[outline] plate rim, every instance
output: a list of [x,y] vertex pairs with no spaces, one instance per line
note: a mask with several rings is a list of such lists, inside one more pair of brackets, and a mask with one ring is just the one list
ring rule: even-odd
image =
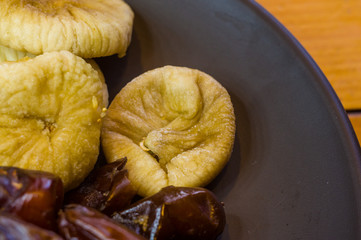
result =
[[328,100],[331,108],[334,109],[334,113],[336,117],[336,121],[343,131],[337,131],[340,133],[340,137],[344,145],[345,152],[348,152],[350,159],[348,159],[349,168],[353,183],[353,188],[355,196],[355,200],[358,211],[358,224],[357,222],[359,236],[361,236],[361,148],[355,132],[344,108],[339,98],[329,81],[316,62],[308,52],[290,31],[274,16],[260,4],[253,0],[244,0],[247,6],[251,9],[271,26],[279,36],[283,38],[296,53],[315,78],[323,93]]

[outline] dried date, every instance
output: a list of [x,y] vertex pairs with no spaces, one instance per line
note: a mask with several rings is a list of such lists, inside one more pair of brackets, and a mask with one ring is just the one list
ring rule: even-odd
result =
[[82,184],[77,188],[65,194],[65,200],[66,204],[75,203],[94,208],[104,213],[109,215],[115,211],[119,211],[129,205],[131,201],[136,194],[135,190],[128,179],[128,171],[123,169],[126,163],[126,158],[110,163],[92,171]]
[[0,239],[7,240],[62,240],[63,238],[51,231],[43,229],[37,226],[30,223],[24,221],[12,215],[2,214],[0,217]]
[[50,173],[40,171],[28,170],[12,167],[0,167],[0,213],[10,213],[15,215],[26,221],[47,229],[56,229],[56,219],[58,210],[62,207],[64,191],[63,188],[63,184],[60,178]]
[[118,222],[123,224],[138,233],[149,239],[155,239],[159,240],[166,239],[214,239],[223,232],[226,220],[224,209],[222,203],[217,201],[213,193],[203,188],[193,188],[169,186],[163,189],[155,195],[148,197],[137,202],[120,212],[113,214],[112,218]]
[[100,240],[114,239],[123,240],[145,240],[142,236],[135,233],[131,230],[115,222],[110,218],[94,209],[87,207],[75,204],[72,204],[65,206],[64,210],[60,211],[59,218],[59,231],[65,239]]

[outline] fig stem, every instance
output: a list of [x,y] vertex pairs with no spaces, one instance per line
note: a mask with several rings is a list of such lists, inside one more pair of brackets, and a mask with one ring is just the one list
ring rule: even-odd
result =
[[144,139],[139,143],[140,148],[151,155],[153,157],[159,162],[159,157],[147,147],[145,146],[144,141],[146,139],[142,138]]

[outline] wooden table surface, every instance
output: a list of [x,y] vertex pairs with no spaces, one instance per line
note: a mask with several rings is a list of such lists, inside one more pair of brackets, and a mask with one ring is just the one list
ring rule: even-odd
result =
[[298,40],[309,53],[319,66],[324,73],[336,92],[348,114],[360,143],[361,141],[361,0],[256,0],[261,5],[280,21]]

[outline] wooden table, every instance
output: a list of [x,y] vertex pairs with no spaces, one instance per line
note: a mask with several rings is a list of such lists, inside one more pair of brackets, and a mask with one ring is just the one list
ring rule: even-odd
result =
[[260,4],[281,22],[298,40],[309,53],[317,63],[328,79],[341,101],[348,114],[360,143],[361,141],[361,0],[256,0]]

